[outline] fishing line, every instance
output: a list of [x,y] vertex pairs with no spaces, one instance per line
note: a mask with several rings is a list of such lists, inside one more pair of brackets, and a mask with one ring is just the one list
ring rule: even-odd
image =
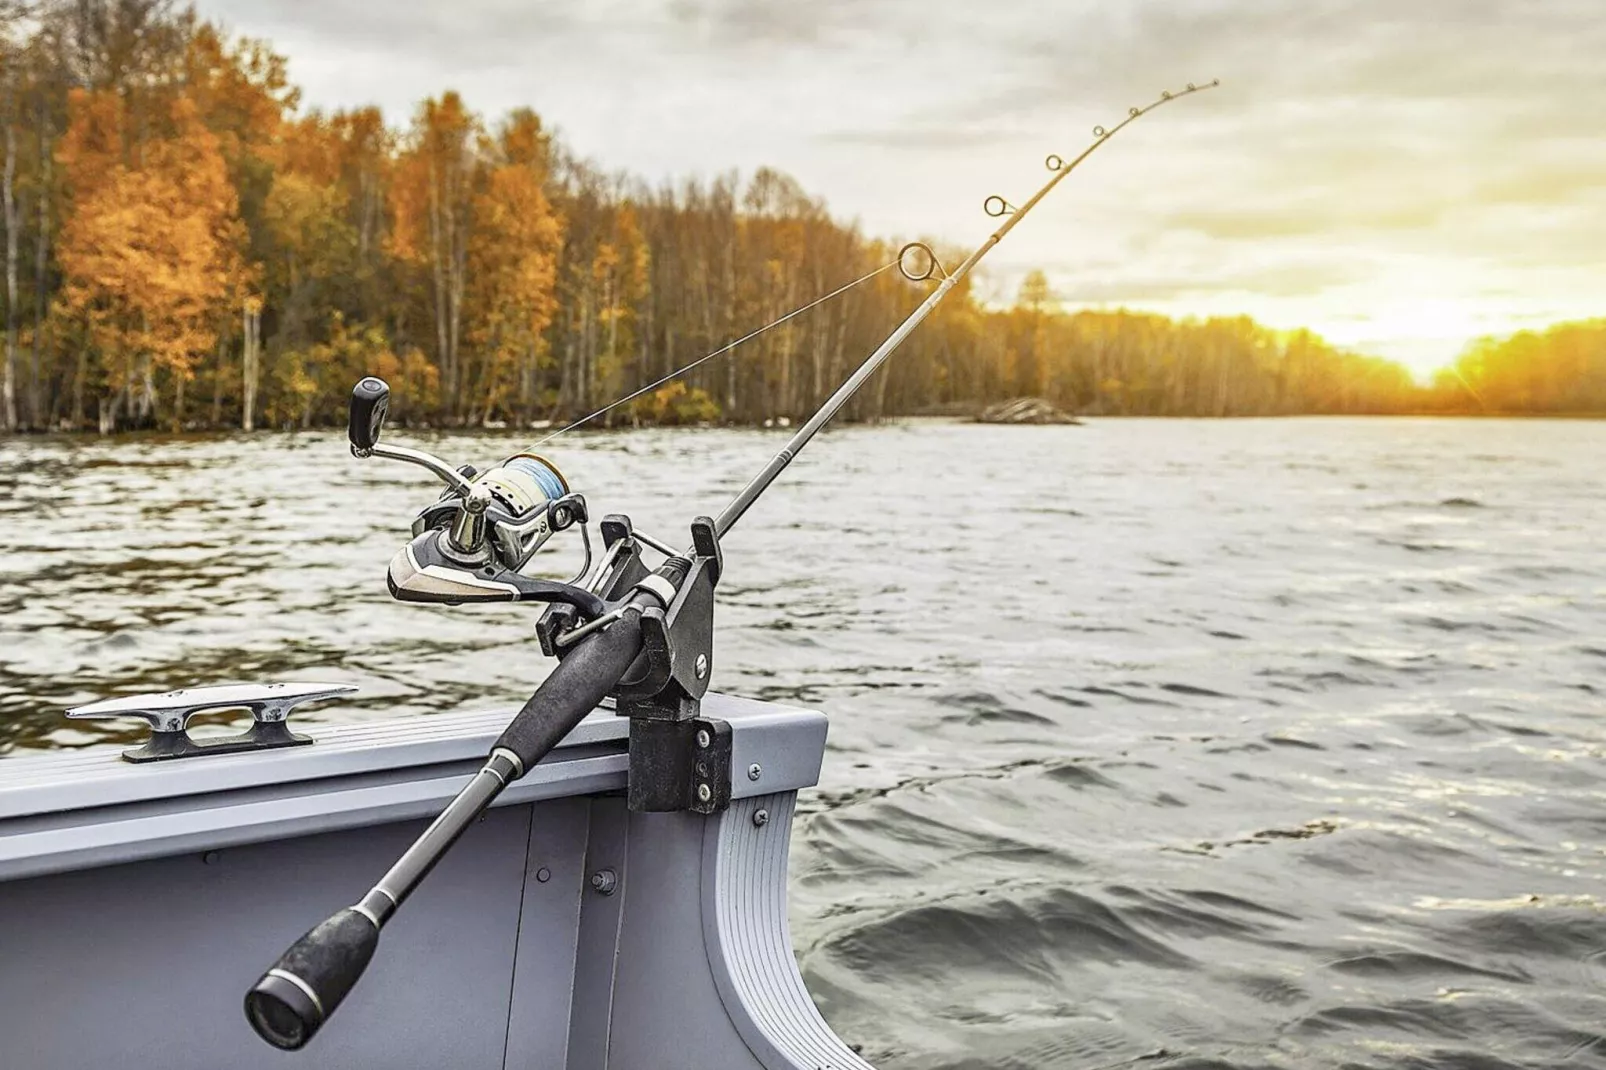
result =
[[[1123,128],[1140,117],[1170,101],[1218,86],[1219,80],[1203,84],[1188,83],[1185,90],[1177,92],[1165,91],[1147,106],[1130,108],[1126,117],[1109,129],[1099,125],[1093,128],[1094,141],[1080,154],[1068,162],[1056,154],[1049,155],[1044,163],[1055,176],[1028,201],[1018,208],[999,195],[988,196],[984,203],[984,212],[993,218],[1008,217],[986,243],[951,274],[929,247],[919,242],[904,246],[894,259],[827,294],[779,318],[547,435],[528,448],[532,451],[568,432],[691,371],[705,363],[896,266],[911,281],[924,281],[940,270],[943,281],[929,303],[931,307],[947,290],[969,272],[987,251],[995,244],[1062,179]],[[930,257],[923,273],[917,274],[905,265],[906,254],[918,248]],[[825,414],[826,419],[840,407],[840,400],[832,399]],[[872,358],[877,365],[888,354],[879,353]],[[923,305],[915,321],[923,318],[929,307]],[[863,380],[856,376],[849,380],[856,386]],[[807,440],[806,436],[799,440],[798,447]]]
[[903,251],[889,262],[745,335],[674,371],[545,436],[528,449],[533,451],[563,434],[580,426],[668,382],[794,318],[868,281],[902,262]]

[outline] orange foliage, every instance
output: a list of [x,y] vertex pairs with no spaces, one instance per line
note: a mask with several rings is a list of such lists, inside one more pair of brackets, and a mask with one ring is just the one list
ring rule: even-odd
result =
[[[836,219],[788,175],[763,167],[744,184],[733,174],[656,187],[576,160],[529,109],[515,109],[490,128],[453,92],[422,102],[406,130],[390,130],[377,108],[301,115],[284,59],[264,42],[233,38],[176,4],[43,1],[27,65],[0,69],[18,79],[16,190],[22,208],[16,293],[7,295],[8,326],[30,351],[26,426],[78,425],[98,391],[102,429],[152,424],[169,398],[173,425],[184,426],[208,398],[212,424],[238,413],[241,426],[338,423],[350,379],[369,371],[392,378],[397,410],[413,421],[540,420],[580,415],[887,262],[896,248]],[[1339,350],[1308,333],[1277,333],[1241,318],[1175,322],[1152,314],[1059,310],[1047,277],[1032,273],[1011,309],[989,309],[964,280],[845,416],[962,409],[1029,393],[1067,409],[1110,414],[1254,415],[1399,411],[1420,408],[1556,412],[1606,409],[1606,327],[1595,323],[1476,344],[1433,391],[1417,387],[1399,366]],[[753,421],[810,412],[923,292],[886,270],[848,294],[777,326],[721,362],[638,400],[626,411],[639,422]],[[89,14],[114,14],[112,37]]]
[[213,26],[204,23],[197,27],[189,41],[184,63],[183,90],[219,139],[219,148],[238,181],[249,180],[238,172],[254,163],[270,166],[276,162],[280,128],[287,113],[295,111],[300,91],[289,85],[285,59],[260,40],[241,39],[230,46]]
[[391,193],[394,217],[391,251],[397,258],[418,263],[437,262],[453,255],[453,225],[464,218],[473,176],[473,150],[479,131],[479,121],[467,111],[458,93],[448,91],[438,100],[429,98],[420,107],[415,118],[410,147],[399,160]]
[[514,376],[525,362],[537,360],[545,351],[544,333],[556,311],[555,284],[558,252],[562,238],[561,226],[542,191],[538,174],[524,165],[508,164],[491,170],[484,190],[474,200],[475,238],[470,257],[469,277],[471,282],[466,302],[471,321],[470,340],[480,351],[481,364],[475,401],[487,411],[515,387]]
[[57,254],[66,279],[61,296],[66,308],[87,324],[91,341],[101,353],[110,390],[116,391],[154,365],[188,379],[197,360],[216,343],[218,316],[246,279],[238,251],[240,227],[235,193],[216,138],[201,121],[195,104],[184,96],[174,98],[169,108],[170,136],[146,140],[136,161],[123,160],[124,106],[116,94],[76,91],[70,99],[70,125],[57,153],[73,202],[62,230]]

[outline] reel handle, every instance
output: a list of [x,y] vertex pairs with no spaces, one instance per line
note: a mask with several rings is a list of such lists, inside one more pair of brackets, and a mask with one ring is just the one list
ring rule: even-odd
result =
[[441,459],[425,452],[401,447],[382,446],[378,444],[388,412],[390,389],[386,381],[368,375],[357,382],[352,391],[348,409],[348,437],[353,455],[361,459],[375,456],[409,462],[429,469],[460,498],[467,498],[471,490],[469,481],[458,471]]
[[348,437],[354,451],[372,451],[379,440],[388,409],[390,390],[387,383],[377,377],[369,376],[360,380],[353,389],[349,405]]

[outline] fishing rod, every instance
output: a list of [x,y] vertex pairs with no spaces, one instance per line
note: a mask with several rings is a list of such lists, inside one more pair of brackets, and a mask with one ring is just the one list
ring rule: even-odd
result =
[[[412,538],[390,562],[386,584],[398,600],[453,605],[471,602],[537,602],[547,606],[535,628],[544,653],[560,661],[495,741],[482,768],[367,893],[302,936],[252,985],[245,998],[246,1019],[265,1041],[286,1051],[302,1048],[336,1010],[373,958],[382,928],[472,823],[514,782],[526,774],[607,697],[630,722],[626,803],[632,812],[718,813],[730,803],[728,725],[724,773],[719,773],[719,727],[697,716],[711,676],[713,593],[723,571],[722,539],[782,472],[932,311],[1022,219],[1080,164],[1127,125],[1167,102],[1219,85],[1216,80],[1162,96],[1108,128],[1094,127],[1094,141],[1076,158],[1046,157],[1052,176],[1018,209],[994,194],[983,209],[1003,223],[951,273],[923,242],[904,245],[895,260],[642,389],[650,389],[895,266],[913,283],[943,275],[931,294],[869,355],[717,516],[694,518],[690,546],[682,551],[637,529],[623,514],[601,518],[602,555],[594,554],[587,504],[550,460],[532,451],[521,452],[482,474],[471,466],[455,467],[425,452],[380,443],[389,403],[389,387],[376,377],[363,378],[352,391],[347,435],[354,455],[399,460],[426,468],[447,486],[438,500],[413,519]],[[526,577],[521,571],[555,534],[579,526],[586,556],[579,572],[567,582]],[[540,445],[628,400],[628,396],[544,438]],[[646,566],[645,549],[665,556],[655,568]]]

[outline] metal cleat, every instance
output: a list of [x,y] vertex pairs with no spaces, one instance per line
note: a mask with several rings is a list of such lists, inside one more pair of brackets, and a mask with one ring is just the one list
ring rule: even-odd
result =
[[[70,719],[143,718],[151,727],[152,735],[142,746],[123,750],[122,759],[134,763],[271,749],[313,743],[312,738],[291,733],[286,720],[295,706],[357,691],[355,686],[323,683],[278,683],[270,684],[235,684],[183,689],[157,694],[146,694],[99,701],[67,710]],[[193,739],[186,733],[189,718],[207,711],[247,708],[253,715],[253,725],[245,733],[215,738]]]

